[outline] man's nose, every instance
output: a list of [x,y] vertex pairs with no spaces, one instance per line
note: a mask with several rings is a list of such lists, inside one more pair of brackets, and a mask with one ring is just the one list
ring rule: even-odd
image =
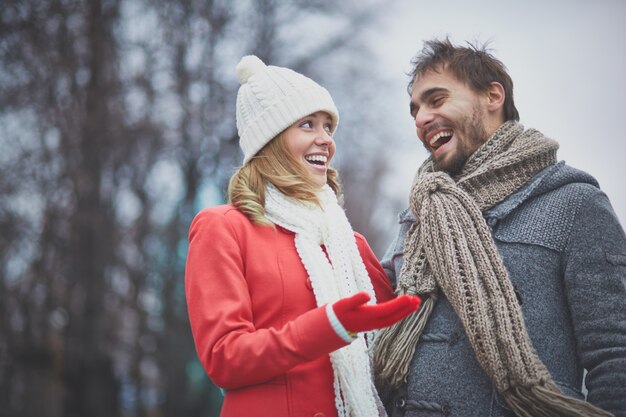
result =
[[416,112],[415,117],[415,124],[417,129],[419,130],[423,129],[428,126],[428,124],[434,120],[434,113],[423,107]]
[[421,141],[425,141],[424,132],[428,127],[435,119],[434,113],[428,110],[421,107],[415,115],[415,119],[416,133],[418,137]]

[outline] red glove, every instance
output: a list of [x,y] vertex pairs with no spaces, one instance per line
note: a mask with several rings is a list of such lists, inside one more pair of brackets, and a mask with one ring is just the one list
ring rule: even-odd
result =
[[370,296],[365,292],[360,292],[352,296],[341,299],[333,304],[332,307],[337,317],[346,330],[352,333],[374,330],[390,326],[417,310],[421,303],[421,298],[417,296],[402,295],[392,300],[379,304],[365,304],[370,300]]

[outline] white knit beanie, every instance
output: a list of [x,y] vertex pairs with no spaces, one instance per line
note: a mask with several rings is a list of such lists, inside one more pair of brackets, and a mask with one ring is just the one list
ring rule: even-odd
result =
[[252,55],[242,57],[236,68],[237,74],[241,85],[238,92],[236,106],[236,119],[241,148],[244,154],[243,164],[247,163],[259,150],[285,129],[300,119],[310,114],[320,111],[326,112],[331,116],[333,123],[332,131],[334,132],[338,124],[339,118],[337,109],[328,91],[312,80],[294,71],[287,68],[273,66],[267,66],[257,57]]

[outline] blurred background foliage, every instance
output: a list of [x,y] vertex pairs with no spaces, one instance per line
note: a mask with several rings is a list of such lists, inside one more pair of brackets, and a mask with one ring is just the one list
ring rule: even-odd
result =
[[363,233],[380,256],[388,240],[394,212],[402,205],[386,192],[389,153],[396,136],[385,115],[385,103],[376,97],[387,88],[377,69],[364,33],[385,10],[384,1],[268,0],[2,0],[0,18],[0,416],[21,417],[218,416],[222,397],[198,363],[189,328],[184,297],[184,274],[188,225],[201,207],[223,203],[226,183],[241,159],[234,118],[237,83],[234,67],[242,55],[254,53],[268,63],[294,68],[329,88],[341,112],[336,163],[345,189],[345,208],[355,229]]

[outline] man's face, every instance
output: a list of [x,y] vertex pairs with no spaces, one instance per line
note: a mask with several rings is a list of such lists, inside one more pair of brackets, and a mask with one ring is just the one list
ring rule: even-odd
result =
[[439,72],[428,71],[417,78],[414,83],[411,98],[411,114],[415,121],[417,135],[432,156],[435,170],[447,172],[452,175],[458,174],[467,160],[489,137],[485,127],[487,114],[486,95],[475,92],[462,82],[457,79],[445,69]]

